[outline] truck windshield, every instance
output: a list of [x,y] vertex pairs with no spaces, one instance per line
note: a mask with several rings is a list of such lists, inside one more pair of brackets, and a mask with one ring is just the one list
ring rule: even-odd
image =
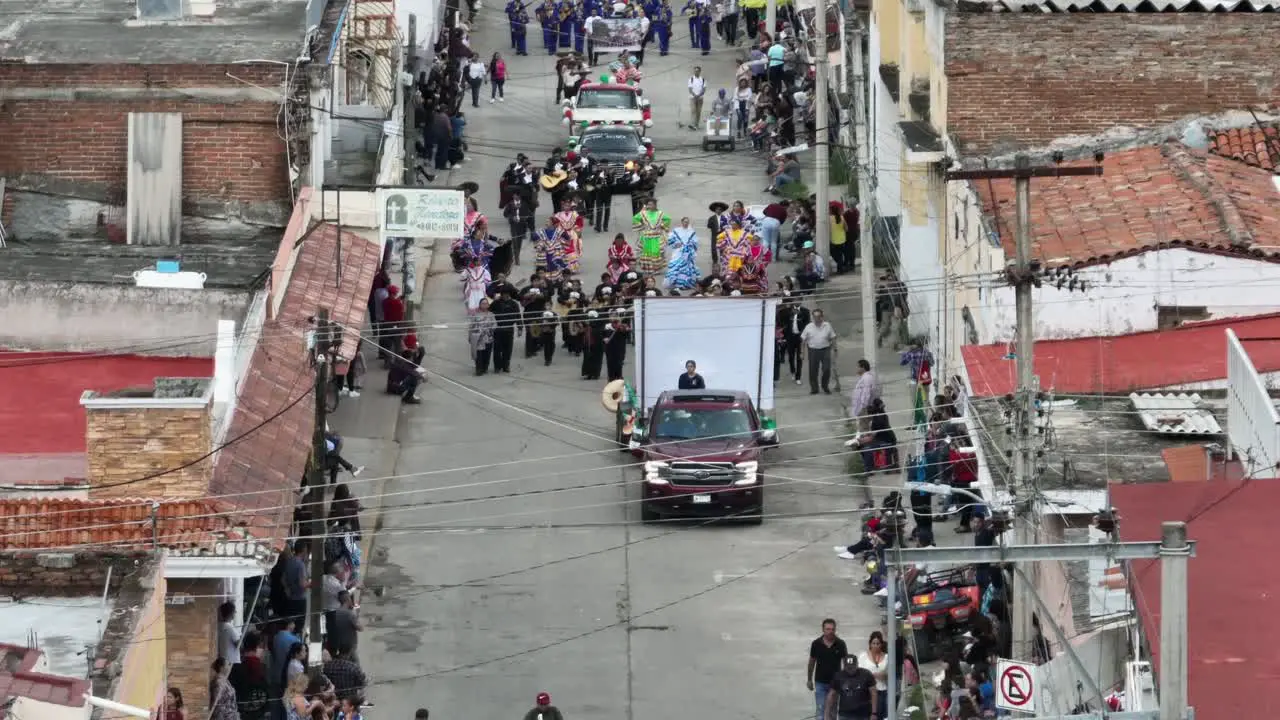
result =
[[713,408],[701,409],[667,408],[658,412],[651,437],[656,440],[690,440],[702,438],[735,438],[750,435],[752,431],[750,420],[747,412],[740,408]]
[[634,92],[627,90],[592,90],[582,89],[576,102],[576,107],[580,109],[600,109],[633,110],[638,108],[638,102]]

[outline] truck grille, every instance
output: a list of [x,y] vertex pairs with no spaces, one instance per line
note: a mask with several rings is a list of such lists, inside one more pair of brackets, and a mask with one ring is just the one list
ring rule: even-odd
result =
[[665,478],[675,485],[686,486],[719,486],[730,485],[743,477],[741,472],[736,469],[733,463],[721,462],[672,462],[666,471]]

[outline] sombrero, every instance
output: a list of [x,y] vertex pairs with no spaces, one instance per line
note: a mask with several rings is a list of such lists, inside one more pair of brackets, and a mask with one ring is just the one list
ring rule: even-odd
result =
[[730,206],[722,201],[717,201],[710,204],[709,210],[714,213],[722,213],[728,210]]
[[468,181],[462,183],[455,187],[456,190],[462,191],[468,195],[476,194],[480,190],[478,183],[472,181]]

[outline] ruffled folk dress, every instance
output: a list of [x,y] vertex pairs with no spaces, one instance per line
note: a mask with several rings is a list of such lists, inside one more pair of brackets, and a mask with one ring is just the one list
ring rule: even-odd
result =
[[718,254],[721,265],[719,269],[720,274],[726,276],[734,274],[741,268],[750,249],[749,232],[744,229],[735,229],[731,228],[721,233],[717,241],[718,245]]
[[576,274],[580,271],[580,261],[582,252],[581,231],[585,224],[584,218],[574,210],[563,210],[554,215],[556,222],[562,233],[561,240],[564,246],[563,253],[567,269]]
[[676,227],[666,241],[671,253],[666,272],[665,282],[669,289],[683,290],[695,287],[702,277],[696,265],[696,256],[698,245],[696,231],[692,227],[686,228]]
[[611,243],[608,248],[606,270],[609,274],[611,283],[616,285],[623,274],[630,271],[635,263],[636,257],[634,250],[629,244],[624,244]]
[[474,314],[478,309],[481,301],[486,298],[486,291],[491,279],[488,268],[482,264],[472,264],[462,271],[463,298],[468,314]]
[[637,247],[637,268],[643,275],[658,275],[664,272],[666,264],[664,246],[671,229],[671,217],[662,211],[656,210],[642,210],[633,216],[633,228],[638,232]]

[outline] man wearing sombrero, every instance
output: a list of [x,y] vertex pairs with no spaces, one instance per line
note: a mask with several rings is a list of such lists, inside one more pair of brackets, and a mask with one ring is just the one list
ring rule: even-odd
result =
[[717,200],[708,207],[711,213],[707,221],[708,237],[710,239],[711,265],[713,273],[718,272],[720,265],[719,259],[718,240],[721,234],[728,225],[723,215],[729,208],[728,204]]

